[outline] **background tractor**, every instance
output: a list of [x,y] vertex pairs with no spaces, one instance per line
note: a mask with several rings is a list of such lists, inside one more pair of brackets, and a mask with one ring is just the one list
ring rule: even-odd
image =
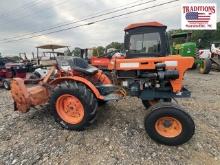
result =
[[5,89],[10,90],[10,85],[11,79],[17,77],[22,78],[26,78],[27,69],[26,65],[25,65],[21,63],[17,63],[8,59],[1,57],[0,60],[0,86],[4,87]]
[[[112,48],[106,49],[103,55],[100,55],[98,49],[91,48],[88,48],[84,49],[80,49],[80,57],[86,60],[92,65],[106,72],[107,70],[108,72],[108,66],[111,60],[114,56],[123,56],[124,54],[119,50]],[[94,54],[96,54],[99,56],[94,56]],[[96,53],[94,52],[97,51]]]
[[176,33],[171,35],[171,44],[172,42],[171,50],[172,54],[180,54],[181,56],[188,57],[193,57],[195,60],[195,62],[192,68],[195,69],[199,66],[199,72],[203,74],[208,74],[211,70],[211,65],[210,67],[211,60],[210,62],[209,58],[202,58],[199,53],[196,42],[192,42],[191,39],[192,33],[190,32],[183,32],[179,33]]
[[182,32],[180,33],[176,33],[171,35],[172,46],[171,51],[172,49],[172,54],[179,54],[183,56],[189,56],[195,58],[196,58],[196,51],[197,47],[195,42],[191,42],[191,37],[192,33],[188,32]]
[[[190,93],[183,85],[183,81],[184,73],[194,64],[194,59],[190,57],[182,57],[178,55],[174,56],[168,56],[168,47],[166,35],[166,26],[156,22],[130,24],[125,30],[125,38],[126,58],[123,59],[115,57],[111,59],[108,68],[111,72],[112,76],[112,81],[100,70],[93,66],[88,64],[86,60],[78,57],[57,57],[57,65],[52,67],[44,78],[38,81],[38,85],[26,88],[24,80],[17,78],[13,79],[11,92],[15,103],[15,109],[25,113],[32,107],[49,102],[51,112],[56,120],[63,128],[74,130],[82,130],[88,127],[95,119],[97,111],[98,101],[102,102],[122,99],[126,96],[131,96],[140,98],[149,110],[145,118],[144,123],[146,131],[152,139],[160,143],[168,145],[179,145],[185,143],[193,136],[195,127],[193,120],[181,107],[171,102],[173,98],[177,98],[190,97]],[[67,70],[64,70],[59,66],[64,65],[71,67]]]
[[213,64],[215,69],[219,71],[220,71],[220,41],[216,41],[212,43],[211,46],[210,50],[211,52],[211,57],[210,59],[212,63]]
[[200,59],[207,59],[206,62],[202,63],[200,67],[200,72],[203,73],[210,73],[208,72],[212,69],[219,71],[220,71],[220,42],[216,41],[212,42],[208,42],[210,43],[210,47],[207,49],[200,49],[199,51],[199,55]]
[[[62,45],[50,44],[46,44],[48,45],[43,45],[36,47],[37,49],[37,56],[36,58],[38,67],[34,67],[36,68],[30,78],[32,79],[41,78],[45,76],[47,74],[49,66],[56,64],[56,57],[60,56],[69,55],[70,55],[70,52],[68,46]],[[57,51],[61,49],[65,49],[67,51]],[[40,52],[40,50],[45,50],[42,52]]]

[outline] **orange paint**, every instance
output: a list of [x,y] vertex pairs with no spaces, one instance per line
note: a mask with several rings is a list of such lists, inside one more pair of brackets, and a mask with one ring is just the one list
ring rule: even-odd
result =
[[[168,117],[168,116],[166,117],[162,117],[157,120],[155,124],[155,128],[159,135],[163,136],[167,138],[174,138],[181,134],[182,130],[182,124],[176,119],[172,117]],[[170,123],[167,123],[167,127],[165,122],[168,122]]]
[[[179,78],[175,80],[170,81],[173,89],[173,92],[180,92],[182,88],[182,82],[184,77],[184,73],[185,73],[187,69],[191,68],[194,62],[194,58],[192,57],[183,57],[179,55],[169,55],[171,56],[161,57],[154,57],[142,58],[122,59],[112,59],[108,67],[109,70],[120,70],[124,71],[135,70],[155,70],[156,68],[156,64],[159,63],[163,63],[169,61],[175,61],[177,62],[177,66],[167,66],[166,69],[178,70],[179,74]],[[133,64],[133,66],[128,66],[131,64]],[[128,63],[127,67],[124,66]]]
[[103,84],[112,84],[112,81],[102,72],[104,71],[99,70],[93,77],[98,81],[102,83]]
[[158,22],[145,22],[141,23],[136,23],[128,25],[124,30],[126,31],[132,29],[140,27],[166,27],[166,26]]
[[42,83],[44,84],[47,83],[53,73],[56,69],[56,67],[54,66],[52,66],[46,75],[43,79]]
[[70,124],[76,124],[80,123],[83,119],[85,114],[84,113],[84,108],[82,104],[79,99],[72,95],[68,94],[64,94],[59,97],[56,102],[56,110],[59,116],[66,122]]
[[75,81],[80,82],[84,84],[88,87],[89,87],[90,90],[94,93],[97,98],[103,100],[104,98],[100,93],[96,87],[88,80],[84,78],[76,76],[72,76],[74,77],[61,77],[54,80],[50,82],[51,85],[55,85],[60,83],[64,81]]
[[24,80],[20,78],[15,78],[12,80],[11,87],[11,93],[14,100],[16,102],[17,110],[23,112],[27,112],[30,108],[32,106],[39,105],[43,104],[47,102],[49,98],[49,93],[47,89],[48,88],[42,87],[44,86],[38,85],[33,87],[27,88],[26,87],[24,83]]

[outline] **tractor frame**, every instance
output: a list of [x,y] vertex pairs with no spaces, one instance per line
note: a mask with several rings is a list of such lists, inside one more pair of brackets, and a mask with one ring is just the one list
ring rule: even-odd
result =
[[[144,36],[145,34],[152,37],[138,37],[134,34],[137,39],[133,40],[132,33],[128,34],[127,42],[130,42],[126,54],[128,58],[123,59],[116,56],[112,58],[108,66],[108,70],[110,70],[112,75],[112,80],[105,75],[102,70],[88,64],[86,60],[78,57],[58,57],[56,65],[52,66],[44,78],[36,80],[37,85],[30,87],[24,85],[30,82],[17,78],[13,79],[11,93],[14,100],[15,110],[23,112],[27,112],[33,107],[47,103],[49,103],[51,112],[55,120],[65,129],[78,130],[83,130],[93,123],[96,118],[97,110],[97,106],[101,103],[105,103],[109,101],[122,99],[128,96],[137,97],[141,99],[145,108],[149,110],[144,120],[145,129],[149,137],[161,144],[170,145],[179,145],[188,141],[194,135],[195,126],[192,118],[178,105],[171,102],[175,98],[179,98],[190,97],[190,92],[183,85],[183,80],[185,72],[192,67],[194,60],[192,57],[170,56],[166,53],[167,45],[160,45],[160,43],[165,44],[167,42],[158,42],[158,39],[162,41],[166,26],[156,22],[132,24],[127,27],[125,31],[132,31],[138,29],[143,29],[139,35]],[[69,69],[61,69],[64,65],[69,67]],[[155,31],[147,31],[149,27]],[[165,53],[162,55],[159,53]]]

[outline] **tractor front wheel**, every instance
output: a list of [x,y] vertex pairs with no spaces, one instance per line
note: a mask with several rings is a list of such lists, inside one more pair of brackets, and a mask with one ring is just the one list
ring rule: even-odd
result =
[[201,63],[199,67],[199,72],[202,74],[209,74],[210,70],[211,72],[212,66],[212,61],[209,59],[205,59],[202,61],[202,65]]
[[64,128],[74,130],[83,130],[93,122],[96,116],[97,105],[97,101],[94,95],[84,84],[75,82],[66,82],[57,86],[52,94],[50,99],[50,103],[51,111],[54,117],[56,122],[57,122]]
[[150,108],[151,112],[152,111],[149,115],[145,117],[145,128],[150,138],[158,142],[159,143],[172,146],[180,145],[188,141],[193,136],[195,128],[194,122],[193,122],[192,118],[177,105],[170,103],[158,103]]

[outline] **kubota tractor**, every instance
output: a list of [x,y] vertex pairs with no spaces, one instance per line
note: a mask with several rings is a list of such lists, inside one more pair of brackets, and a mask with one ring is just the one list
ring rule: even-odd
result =
[[99,53],[97,49],[96,52],[97,50],[96,54],[98,54],[98,56],[94,56],[94,53],[95,49],[91,48],[88,48],[84,49],[80,49],[80,57],[88,61],[88,63],[104,71],[104,72],[109,71],[108,68],[108,66],[112,58],[116,57],[114,56],[120,57],[118,56],[124,57],[124,53],[123,55],[120,50],[112,49],[114,48],[108,49],[107,49],[105,53],[103,54],[105,55],[99,55]]
[[[166,38],[166,26],[156,22],[131,24],[125,30],[126,59],[116,58],[112,58],[108,67],[112,72],[112,81],[100,70],[95,67],[88,64],[84,59],[76,57],[57,57],[57,65],[52,67],[45,77],[38,82],[38,84],[31,87],[26,87],[23,79],[15,78],[12,82],[11,87],[11,91],[15,104],[15,110],[26,112],[32,107],[49,102],[51,112],[58,123],[64,128],[74,130],[82,130],[88,127],[94,121],[97,111],[98,102],[123,99],[126,95],[137,97],[141,99],[146,107],[150,111],[146,116],[144,122],[146,131],[152,139],[160,143],[168,145],[179,145],[185,143],[193,136],[195,127],[193,119],[178,105],[171,102],[175,98],[190,97],[190,93],[183,85],[183,78],[186,71],[193,66],[194,60],[192,57],[184,57],[177,55],[168,56],[168,46]],[[63,70],[59,67],[64,65],[69,66],[70,70]]]

